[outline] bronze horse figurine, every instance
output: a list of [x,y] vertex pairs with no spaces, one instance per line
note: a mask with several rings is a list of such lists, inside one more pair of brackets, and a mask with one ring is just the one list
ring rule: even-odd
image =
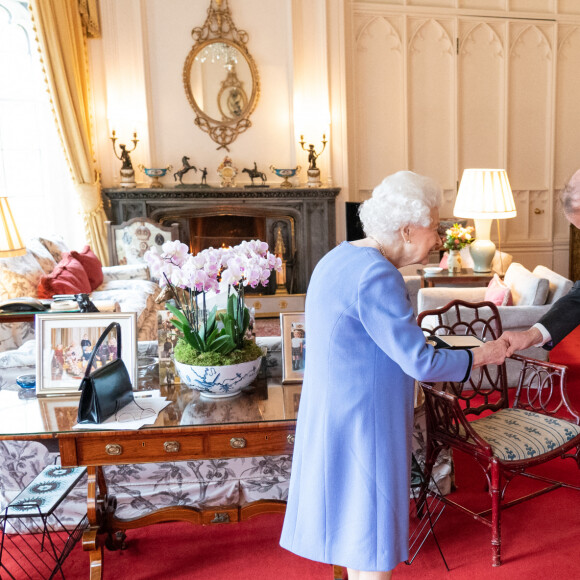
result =
[[252,182],[252,186],[254,186],[254,179],[260,178],[262,181],[262,185],[264,185],[266,181],[266,177],[265,173],[258,170],[256,162],[254,162],[254,168],[252,169],[248,168],[244,168],[242,171],[243,174],[244,172],[248,174]]
[[179,182],[183,185],[182,179],[184,175],[192,169],[197,173],[197,168],[189,164],[189,157],[185,156],[182,158],[182,162],[183,166],[182,169],[174,173],[174,179],[176,182],[179,177]]

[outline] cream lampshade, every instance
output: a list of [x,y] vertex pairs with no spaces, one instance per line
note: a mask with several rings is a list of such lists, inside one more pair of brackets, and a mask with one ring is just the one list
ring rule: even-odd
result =
[[474,219],[475,225],[475,240],[470,246],[470,250],[474,263],[474,272],[491,272],[491,265],[495,252],[495,245],[490,238],[491,223],[493,219],[504,219],[516,217],[517,213],[513,196],[506,171],[499,169],[464,169],[454,209],[454,216]]
[[26,249],[21,239],[16,226],[8,201],[7,197],[0,197],[0,258],[13,257],[22,255],[26,253]]

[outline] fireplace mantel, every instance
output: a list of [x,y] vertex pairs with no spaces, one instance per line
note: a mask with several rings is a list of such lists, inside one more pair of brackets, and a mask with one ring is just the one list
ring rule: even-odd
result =
[[135,217],[148,217],[164,224],[179,223],[180,239],[189,239],[188,218],[195,216],[228,215],[258,215],[265,218],[270,228],[267,241],[272,250],[275,241],[272,226],[280,220],[286,220],[290,225],[296,258],[296,274],[293,292],[304,293],[315,264],[336,244],[335,199],[341,188],[318,188],[240,187],[232,188],[202,187],[193,185],[157,188],[104,188],[102,192],[108,216],[116,225]]

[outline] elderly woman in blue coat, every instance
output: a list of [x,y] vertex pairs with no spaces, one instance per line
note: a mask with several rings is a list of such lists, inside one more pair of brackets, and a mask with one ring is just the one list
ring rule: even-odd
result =
[[441,189],[432,179],[404,170],[385,178],[359,210],[366,238],[352,242],[343,242],[324,257],[315,268],[307,292],[305,318],[308,349],[299,411],[288,501],[280,544],[286,549],[312,560],[348,567],[349,580],[388,580],[395,565],[408,558],[408,521],[414,381],[465,381],[475,366],[503,363],[506,348],[502,341],[490,342],[475,350],[434,350],[418,327],[399,267],[416,263],[427,263],[429,252],[441,245],[438,232]]

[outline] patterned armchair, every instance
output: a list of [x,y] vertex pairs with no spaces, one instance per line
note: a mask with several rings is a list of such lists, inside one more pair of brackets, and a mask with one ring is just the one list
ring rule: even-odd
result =
[[148,218],[138,217],[114,226],[110,221],[105,221],[107,233],[111,265],[127,265],[144,263],[143,257],[146,251],[153,247],[160,248],[165,242],[178,239],[178,224],[173,224],[168,227],[162,225]]

